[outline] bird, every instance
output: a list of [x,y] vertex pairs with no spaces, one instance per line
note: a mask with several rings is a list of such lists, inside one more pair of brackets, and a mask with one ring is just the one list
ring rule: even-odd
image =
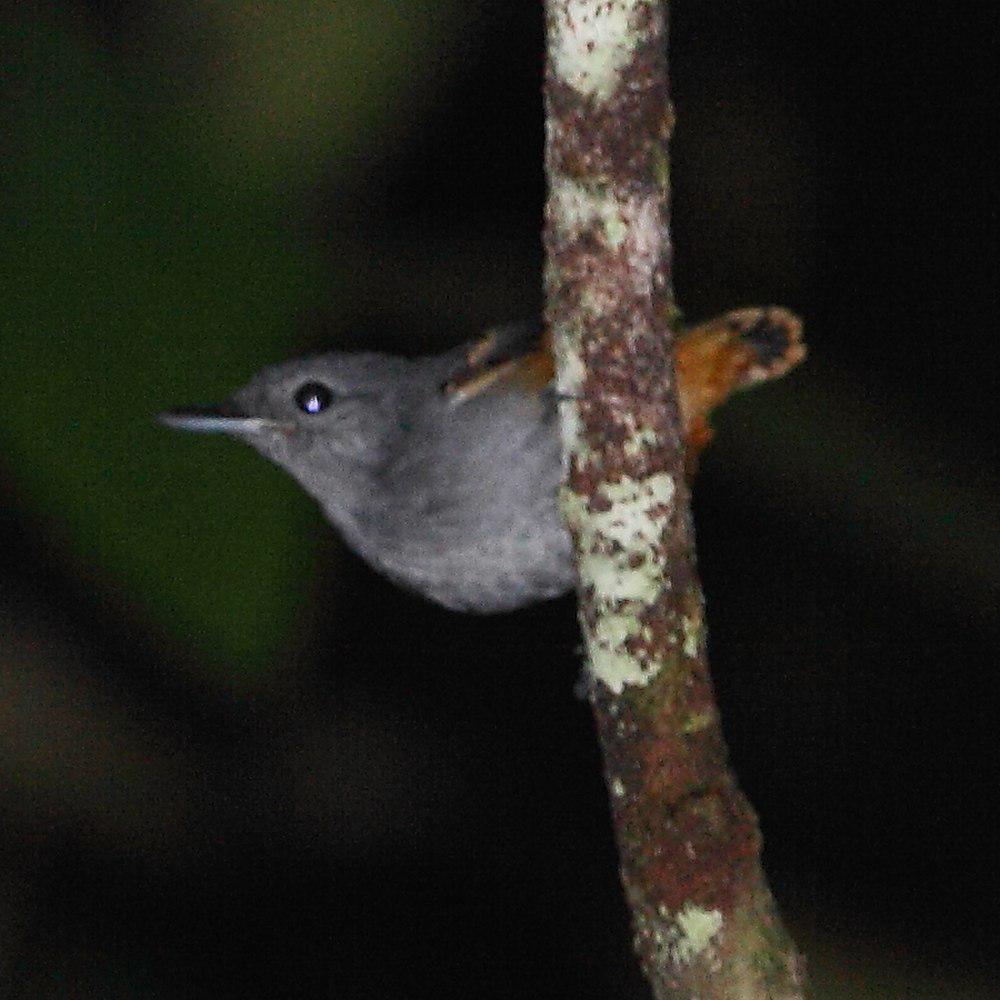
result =
[[[496,326],[470,341],[437,355],[408,359],[380,353],[329,352],[265,367],[220,405],[171,409],[157,415],[162,424],[179,430],[222,433],[246,443],[289,473],[316,502],[349,547],[376,570],[399,585],[451,610],[487,614],[510,611],[567,593],[575,584],[571,539],[559,513],[558,494],[563,474],[551,340],[543,323],[535,321]],[[689,475],[712,434],[708,415],[734,392],[782,375],[805,358],[800,319],[782,307],[740,308],[683,331],[675,340],[674,357],[680,416]]]

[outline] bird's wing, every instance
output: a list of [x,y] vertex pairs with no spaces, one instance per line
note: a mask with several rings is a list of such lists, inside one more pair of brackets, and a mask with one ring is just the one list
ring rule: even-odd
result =
[[[734,310],[685,331],[677,337],[674,355],[681,418],[690,469],[713,434],[707,420],[711,412],[735,392],[782,375],[803,360],[807,352],[802,340],[802,324],[796,315],[781,307],[751,307]],[[479,339],[466,346],[461,362],[442,388],[457,404],[472,399],[495,385],[516,385],[524,390],[540,392],[552,383],[554,371],[550,334],[540,321],[493,327]]]
[[499,382],[518,385],[525,390],[541,392],[550,384],[554,376],[554,363],[550,347],[549,333],[540,321],[504,325],[488,329],[483,336],[465,347],[462,361],[443,386],[443,391],[457,403],[464,402],[477,396]]

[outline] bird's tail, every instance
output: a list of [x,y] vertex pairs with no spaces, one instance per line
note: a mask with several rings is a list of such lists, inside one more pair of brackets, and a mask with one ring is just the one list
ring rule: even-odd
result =
[[729,312],[690,329],[679,336],[675,348],[675,361],[681,417],[687,449],[687,465],[689,472],[693,472],[700,452],[713,436],[708,420],[709,414],[735,392],[783,375],[806,357],[806,348],[802,340],[802,324],[799,318],[784,308],[772,306],[743,308]]

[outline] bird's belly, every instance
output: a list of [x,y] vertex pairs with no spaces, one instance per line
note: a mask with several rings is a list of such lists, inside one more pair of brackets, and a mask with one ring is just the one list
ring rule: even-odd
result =
[[397,582],[450,609],[488,614],[508,611],[560,595],[573,587],[573,577],[570,537],[560,519],[553,503],[551,512],[530,521],[493,524],[486,522],[471,538],[468,531],[450,531],[430,524],[422,545],[395,552],[383,552],[380,558],[372,560],[382,572]]
[[564,593],[573,586],[570,538],[559,513],[557,499],[562,468],[553,408],[540,410],[536,399],[528,407],[508,398],[506,409],[484,398],[481,410],[453,411],[437,432],[441,453],[416,462],[412,448],[391,470],[392,491],[398,499],[369,530],[378,535],[377,556],[371,559],[386,575],[448,608],[484,613],[507,611]]
[[570,589],[573,583],[570,538],[562,524],[558,522],[545,531],[535,529],[513,530],[508,534],[484,541],[470,551],[463,565],[453,567],[451,578],[441,582],[429,596],[454,609],[490,613],[507,611],[559,595]]

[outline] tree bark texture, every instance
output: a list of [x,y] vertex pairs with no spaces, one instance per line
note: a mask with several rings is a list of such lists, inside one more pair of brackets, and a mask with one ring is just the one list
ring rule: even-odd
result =
[[657,998],[791,998],[804,996],[803,964],[777,915],[760,863],[761,840],[755,814],[730,773],[707,664],[702,593],[698,582],[671,351],[676,314],[671,284],[668,143],[673,124],[666,61],[667,3],[638,0],[545,0],[547,38],[546,103],[546,165],[549,188],[545,228],[547,317],[554,334],[566,469],[563,510],[576,544],[581,626],[585,637],[590,698],[603,751],[623,881],[642,967]]

